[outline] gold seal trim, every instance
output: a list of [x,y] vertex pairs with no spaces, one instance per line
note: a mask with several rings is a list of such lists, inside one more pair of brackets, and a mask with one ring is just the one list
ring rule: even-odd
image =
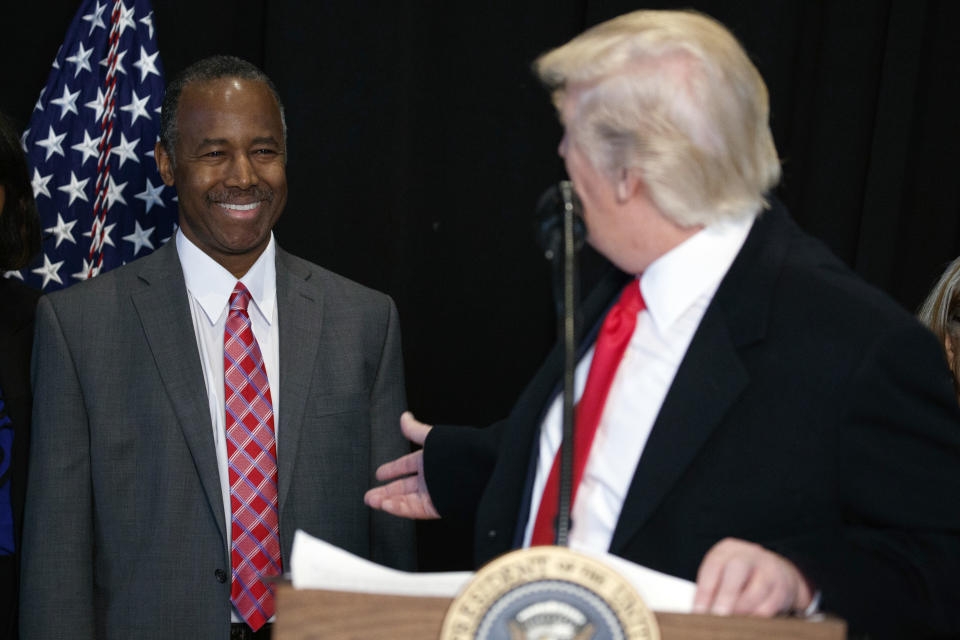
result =
[[575,584],[592,593],[604,603],[618,620],[626,638],[630,640],[660,640],[659,628],[654,615],[630,583],[617,572],[595,559],[563,547],[549,546],[538,546],[505,554],[482,567],[452,603],[446,614],[439,640],[474,640],[487,613],[505,596],[516,589],[537,582],[558,581]]

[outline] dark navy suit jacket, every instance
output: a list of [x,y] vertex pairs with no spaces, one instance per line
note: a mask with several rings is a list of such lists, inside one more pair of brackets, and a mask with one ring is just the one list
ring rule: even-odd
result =
[[[720,539],[734,537],[756,542],[791,559],[823,594],[822,607],[847,618],[854,630],[869,630],[877,637],[917,637],[960,634],[960,508],[960,416],[942,349],[932,335],[884,294],[863,282],[816,240],[802,232],[778,203],[759,217],[708,308],[667,395],[637,467],[609,548],[610,552],[646,566],[692,580],[705,553]],[[478,565],[512,548],[529,512],[529,471],[543,411],[555,394],[563,358],[557,347],[527,387],[507,419],[488,428],[444,427],[432,430],[425,444],[425,474],[433,500],[443,517],[475,519],[475,559]],[[587,327],[597,320],[623,285],[623,273],[603,280],[583,304]]]

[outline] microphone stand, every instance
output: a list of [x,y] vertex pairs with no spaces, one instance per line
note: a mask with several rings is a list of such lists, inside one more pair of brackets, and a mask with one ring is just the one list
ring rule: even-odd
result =
[[559,184],[563,202],[563,316],[557,319],[562,323],[561,333],[564,344],[564,374],[561,453],[559,475],[558,505],[555,542],[557,546],[567,546],[571,520],[573,473],[573,444],[575,417],[574,412],[574,387],[576,336],[575,308],[577,264],[576,255],[577,249],[574,236],[575,196],[571,181],[564,181]]
[[558,507],[555,529],[555,545],[567,547],[571,521],[570,512],[572,504],[573,443],[575,419],[574,406],[574,381],[577,338],[577,253],[582,246],[586,231],[581,214],[582,206],[570,181],[563,181],[551,187],[542,195],[537,208],[540,219],[539,239],[546,256],[552,263],[554,271],[553,283],[558,325],[558,339],[564,343],[564,371],[562,425],[562,438],[560,449]]

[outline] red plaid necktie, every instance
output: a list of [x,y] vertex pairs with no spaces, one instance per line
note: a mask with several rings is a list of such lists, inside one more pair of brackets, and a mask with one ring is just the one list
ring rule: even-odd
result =
[[[597,339],[585,389],[576,407],[574,445],[572,505],[588,459],[591,446],[598,427],[609,390],[623,354],[635,328],[637,315],[645,306],[637,280],[632,280],[623,290],[617,302],[607,313]],[[555,524],[558,506],[560,450],[557,451],[538,510],[530,546],[555,544]]]
[[247,309],[251,295],[239,281],[230,297],[230,307],[224,334],[224,368],[227,445],[230,487],[232,547],[231,551],[232,573],[231,601],[247,624],[256,632],[274,613],[273,587],[262,578],[281,574],[277,496],[277,468],[273,410],[271,396],[262,355],[253,333]]

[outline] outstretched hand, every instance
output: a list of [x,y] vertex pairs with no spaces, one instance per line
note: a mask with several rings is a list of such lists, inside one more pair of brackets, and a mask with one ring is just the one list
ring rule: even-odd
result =
[[[431,500],[425,481],[423,463],[423,453],[422,449],[381,465],[376,472],[376,479],[387,484],[371,489],[365,494],[364,501],[370,507],[401,517],[413,519],[435,519],[440,517]],[[432,426],[417,421],[411,412],[404,412],[400,420],[402,434],[410,441],[422,446]]]

